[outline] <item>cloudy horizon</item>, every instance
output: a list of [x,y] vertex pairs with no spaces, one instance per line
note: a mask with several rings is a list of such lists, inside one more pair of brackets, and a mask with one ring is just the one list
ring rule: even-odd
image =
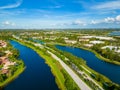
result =
[[88,0],[83,0],[85,1],[77,0],[34,0],[1,0],[0,3],[0,29],[35,29],[54,28],[120,28],[120,0]]

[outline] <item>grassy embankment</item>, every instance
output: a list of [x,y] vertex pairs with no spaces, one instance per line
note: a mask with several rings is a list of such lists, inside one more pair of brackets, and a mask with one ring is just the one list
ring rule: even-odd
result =
[[[79,88],[73,80],[69,75],[63,68],[58,61],[54,60],[47,52],[46,50],[43,50],[33,45],[32,44],[17,40],[13,39],[11,40],[14,40],[22,44],[23,45],[24,45],[30,48],[36,52],[44,59],[45,59],[46,63],[48,64],[51,69],[51,71],[55,77],[56,82],[58,86],[61,90],[71,90],[75,89],[76,90],[81,90]],[[70,85],[71,83],[72,85],[73,86]]]
[[110,59],[105,58],[99,54],[95,51],[94,50],[82,47],[76,47],[78,48],[92,52],[96,55],[96,57],[100,58],[99,59],[112,64],[120,65],[120,62],[115,61],[111,61]]
[[[6,85],[13,81],[16,78],[25,70],[26,67],[25,66],[23,66],[24,64],[22,64],[22,66],[19,66],[19,69],[15,72],[14,75],[6,79],[4,82],[0,83],[0,88],[5,87]],[[23,62],[22,62],[23,63]]]
[[[116,85],[114,86],[118,87],[120,86],[114,83],[109,79],[103,75],[93,70],[86,65],[87,64],[82,61],[84,60],[81,59],[77,60],[77,58],[70,53],[61,51],[61,50],[56,49],[58,48],[53,47],[54,45],[51,47],[49,48],[53,48],[56,52],[56,56],[59,51],[59,55],[62,59],[63,58],[66,58],[62,56],[62,57],[61,56],[61,55],[65,55],[67,58],[71,58],[70,57],[72,58],[68,60],[73,60],[69,62],[73,62],[73,63],[79,67],[80,70],[82,67],[82,71],[83,69],[85,73],[86,72],[91,78],[91,73],[93,75],[94,74],[95,75],[94,79],[99,85],[103,87],[103,83],[111,83],[111,85]],[[77,61],[80,61],[84,63],[80,64],[79,62]],[[66,62],[66,60],[63,61],[65,62],[69,64],[68,61]],[[83,68],[84,66],[86,68]],[[74,59],[74,63],[73,61]],[[50,45],[49,44],[49,46],[50,46]],[[76,63],[77,64],[75,64],[75,63]],[[79,64],[79,65],[78,66],[78,64]],[[89,74],[89,72],[90,72],[90,73]],[[92,76],[92,78],[93,78],[93,77]]]
[[[54,47],[49,47],[56,51],[57,52],[52,52],[55,53],[56,53],[56,56],[57,54],[60,58],[64,60],[65,63],[69,62],[65,60],[63,58],[67,57],[70,61],[80,68],[80,70],[83,70],[86,72],[86,73],[91,74],[87,72],[90,71],[88,72],[95,73],[97,74],[98,73],[88,67],[86,64],[85,60],[82,59],[77,57],[72,54],[71,53],[60,50]],[[85,69],[83,67],[82,69],[82,65],[84,67],[89,71],[84,70]],[[62,54],[62,58],[61,56]],[[74,61],[76,62],[73,62]],[[108,80],[107,79],[107,81],[108,81]]]
[[[114,61],[112,59],[112,61],[109,59],[105,58],[99,54],[95,51],[91,49],[82,47],[72,46],[73,47],[79,48],[85,50],[92,52],[96,55],[96,57],[103,61],[113,64],[118,65],[120,65],[120,62]],[[57,43],[56,45],[66,46],[70,46],[71,45]]]

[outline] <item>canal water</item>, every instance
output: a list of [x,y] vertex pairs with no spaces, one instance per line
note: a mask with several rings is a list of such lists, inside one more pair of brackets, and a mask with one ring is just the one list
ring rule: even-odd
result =
[[110,33],[109,32],[108,36],[120,36],[120,31],[114,31]]
[[57,48],[63,51],[67,51],[67,52],[71,53],[76,56],[84,59],[89,67],[94,70],[104,75],[110,79],[114,82],[120,84],[120,66],[108,63],[101,60],[95,56],[95,54],[89,51],[78,48],[76,48],[65,46],[56,45],[56,49]]
[[20,44],[19,43],[14,41],[10,41],[10,42],[14,47],[20,51],[20,55],[19,58],[23,60],[27,68],[25,70],[20,76],[5,87],[4,90],[58,90],[58,88],[55,82],[55,79],[51,72],[51,71],[47,64],[45,64],[45,60],[40,57],[36,52],[29,48]]

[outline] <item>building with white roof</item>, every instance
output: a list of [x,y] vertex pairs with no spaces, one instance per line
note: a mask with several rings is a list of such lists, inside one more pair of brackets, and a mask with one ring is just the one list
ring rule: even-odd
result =
[[103,44],[105,42],[103,41],[90,41],[90,43],[95,44]]

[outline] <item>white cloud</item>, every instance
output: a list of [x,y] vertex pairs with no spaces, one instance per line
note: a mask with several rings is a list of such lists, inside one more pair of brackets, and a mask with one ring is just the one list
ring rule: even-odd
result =
[[2,22],[2,25],[7,26],[15,26],[15,23],[8,21],[4,21],[6,22]]
[[104,19],[106,23],[113,23],[115,20],[115,18],[109,17],[108,17]]
[[93,9],[101,9],[106,10],[104,9],[111,10],[120,9],[120,0],[114,0],[116,1],[110,1],[101,3],[101,4],[95,5],[91,8]]
[[50,26],[72,26],[70,25],[75,26],[86,26],[88,24],[80,20],[76,20],[74,21],[69,21],[65,22],[67,21],[59,23],[54,24],[56,23],[50,24]]
[[104,19],[104,22],[107,23],[118,23],[116,24],[120,23],[120,15],[117,16],[113,18],[114,17],[108,17]]
[[116,18],[117,21],[120,21],[120,16],[119,14]]
[[72,25],[80,25],[84,26],[88,25],[84,22],[80,20],[75,20],[77,21],[72,22]]
[[18,0],[17,2],[9,5],[1,6],[0,9],[7,9],[19,7],[22,3],[22,0]]
[[98,22],[94,20],[92,20],[90,24],[97,24]]
[[119,15],[115,17],[107,17],[103,19],[97,20],[93,20],[88,24],[106,24],[104,23],[108,24],[112,24],[110,23],[115,24],[120,24],[120,15]]
[[114,25],[120,24],[120,15],[119,15],[115,17],[108,17],[96,20],[90,20],[92,21],[86,20],[88,21],[82,20],[77,19],[79,20],[77,20],[64,23],[63,21],[63,23],[53,24],[50,26],[72,26],[70,25],[75,26],[81,26],[85,27],[83,26],[96,25],[112,25],[116,24]]
[[9,25],[11,23],[8,21],[3,22],[4,25]]

